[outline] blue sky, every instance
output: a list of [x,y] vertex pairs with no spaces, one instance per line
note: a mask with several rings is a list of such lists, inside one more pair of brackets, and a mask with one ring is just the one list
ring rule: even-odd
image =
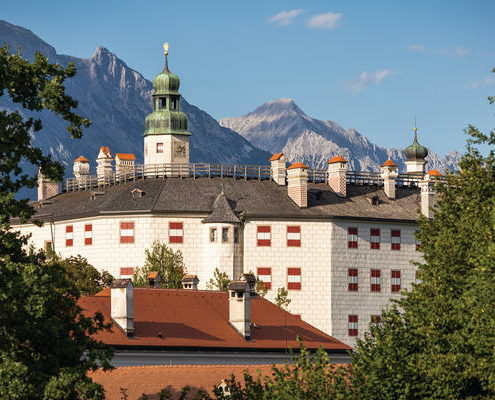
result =
[[495,74],[490,72],[495,65],[495,1],[283,1],[138,1],[90,0],[74,2],[27,0],[6,2],[2,0],[0,18],[29,29],[56,48],[57,52],[85,58],[90,57],[98,45],[103,45],[150,80],[163,68],[163,41],[170,42],[170,68],[181,77],[181,92],[188,101],[218,118],[245,114],[263,103],[282,97],[290,97],[311,117],[334,120],[345,128],[354,128],[379,145],[389,147],[405,147],[412,141],[414,116],[418,121],[420,142],[441,155],[455,148],[463,152],[465,141],[462,131],[470,122],[486,131],[494,126],[493,108],[487,104],[486,97],[495,93]]

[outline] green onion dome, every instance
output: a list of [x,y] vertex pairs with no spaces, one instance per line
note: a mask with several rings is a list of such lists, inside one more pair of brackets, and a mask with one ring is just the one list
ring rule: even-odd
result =
[[165,69],[159,74],[154,78],[153,83],[154,94],[157,95],[179,94],[178,91],[180,84],[180,80],[178,76],[168,70],[168,65],[166,65]]
[[417,127],[414,127],[415,134],[413,144],[405,148],[404,153],[407,159],[410,160],[422,160],[426,158],[428,154],[428,150],[417,141]]

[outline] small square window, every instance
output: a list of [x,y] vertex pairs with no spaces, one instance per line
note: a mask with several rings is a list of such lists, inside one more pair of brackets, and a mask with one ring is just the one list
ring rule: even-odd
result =
[[271,268],[259,267],[257,269],[257,275],[259,280],[263,282],[263,286],[267,288],[267,289],[271,289]]
[[348,335],[351,336],[358,336],[358,316],[356,315],[349,315],[348,318]]
[[163,143],[157,143],[156,148],[156,153],[163,153]]
[[349,268],[348,271],[348,291],[358,291],[358,269],[356,268]]
[[290,247],[300,247],[301,245],[301,235],[300,226],[287,226],[287,246]]
[[391,273],[391,290],[393,293],[397,293],[400,292],[401,288],[401,271],[397,270],[392,270]]
[[183,243],[183,223],[181,222],[170,222],[169,225],[169,242],[172,243]]
[[217,240],[217,228],[211,228],[210,231],[210,242],[216,242]]
[[381,271],[376,269],[372,269],[371,272],[371,291],[374,292],[380,292],[381,288]]
[[271,246],[271,227],[269,226],[257,226],[257,246],[261,247],[264,246]]
[[120,225],[120,243],[134,243],[134,222],[121,222]]
[[222,243],[226,243],[229,242],[229,228],[223,227],[222,230]]
[[399,230],[391,230],[391,250],[400,250],[401,246],[401,231]]
[[358,248],[358,228],[356,227],[349,227],[348,230],[348,248]]
[[290,290],[301,290],[301,268],[288,268],[287,271],[287,288]]
[[380,249],[380,229],[371,229],[370,232],[370,248],[373,249]]

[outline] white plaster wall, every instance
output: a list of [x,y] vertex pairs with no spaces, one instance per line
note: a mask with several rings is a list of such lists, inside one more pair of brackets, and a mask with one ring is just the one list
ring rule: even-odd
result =
[[[156,164],[171,163],[175,162],[180,164],[189,162],[189,136],[175,135],[149,135],[144,138],[145,153],[145,164]],[[173,141],[179,141],[186,145],[186,157],[174,159],[173,152]],[[163,153],[157,153],[156,150],[157,143],[163,143]]]
[[[350,345],[355,345],[357,338],[348,336],[348,315],[358,315],[358,337],[363,338],[371,319],[371,315],[380,315],[383,308],[387,305],[390,298],[399,298],[400,294],[391,293],[391,270],[401,270],[401,287],[410,289],[415,277],[416,267],[410,261],[421,261],[421,253],[416,251],[416,245],[413,233],[419,228],[415,225],[375,223],[353,222],[334,222],[332,238],[332,266],[331,270],[332,300],[332,328],[328,333]],[[358,291],[348,291],[348,268],[358,268]],[[371,269],[381,269],[381,292],[371,292]],[[358,227],[358,249],[348,249],[348,227]],[[370,250],[370,228],[380,229],[380,250]],[[391,250],[391,229],[401,230],[401,250]]]
[[[107,270],[118,279],[120,275],[120,268],[142,266],[145,258],[145,249],[150,248],[154,240],[159,240],[176,250],[181,250],[188,274],[197,274],[201,279],[203,263],[202,238],[202,225],[201,221],[205,216],[198,217],[182,216],[167,217],[146,215],[118,216],[103,216],[59,222],[55,222],[53,226],[55,251],[65,257],[80,254],[99,270]],[[20,230],[23,234],[32,233],[30,241],[37,248],[43,248],[46,240],[51,240],[50,224],[47,223],[41,228],[31,224],[21,225]],[[120,222],[134,222],[134,243],[120,243]],[[183,243],[169,243],[169,222],[183,222]],[[90,222],[93,226],[93,245],[84,245],[84,226]],[[65,243],[65,225],[73,225],[73,246],[67,247]]]
[[[296,314],[300,314],[303,320],[326,332],[330,332],[332,327],[331,310],[331,288],[330,284],[331,252],[331,223],[318,221],[246,221],[244,232],[244,272],[256,272],[258,267],[270,267],[272,271],[272,289],[268,291],[266,298],[273,302],[279,287],[287,287],[287,267],[301,268],[301,290],[289,290],[289,296],[291,300],[289,311]],[[257,225],[271,225],[271,247],[257,247]],[[287,229],[288,225],[301,226],[301,247],[287,247]]]

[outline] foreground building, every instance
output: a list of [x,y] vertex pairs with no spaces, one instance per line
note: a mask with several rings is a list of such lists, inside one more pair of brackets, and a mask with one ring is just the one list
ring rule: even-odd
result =
[[410,288],[416,277],[416,267],[411,263],[422,260],[414,235],[420,211],[431,219],[435,202],[435,181],[441,178],[437,170],[425,172],[427,150],[417,142],[416,131],[413,145],[406,149],[407,173],[399,175],[397,166],[391,159],[384,163],[379,173],[347,171],[347,161],[339,155],[329,160],[327,170],[310,169],[300,162],[287,166],[287,159],[281,152],[272,156],[269,166],[256,166],[189,163],[189,137],[187,117],[180,110],[179,77],[170,72],[166,63],[165,70],[154,79],[153,111],[146,119],[144,137],[144,165],[135,165],[134,154],[118,153],[114,159],[108,147],[102,147],[97,157],[96,175],[91,175],[88,159],[82,156],[74,161],[74,177],[63,182],[61,194],[58,183],[48,182],[40,173],[36,218],[46,223],[40,228],[31,223],[16,226],[22,233],[31,233],[31,242],[38,248],[52,248],[64,257],[80,254],[96,267],[120,278],[132,278],[134,268],[144,264],[144,250],[158,240],[182,252],[188,273],[199,276],[199,289],[204,290],[216,267],[234,280],[243,273],[254,272],[268,288],[267,298],[273,301],[279,287],[287,287],[291,301],[290,311],[325,332],[351,345],[362,335],[371,321],[378,321],[382,308],[404,288]]

